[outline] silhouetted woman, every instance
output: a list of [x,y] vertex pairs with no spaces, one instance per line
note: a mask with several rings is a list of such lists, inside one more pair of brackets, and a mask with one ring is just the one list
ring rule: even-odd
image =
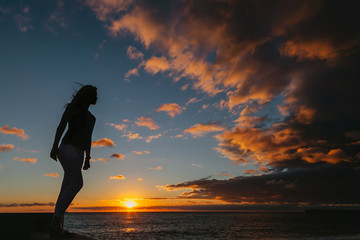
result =
[[[86,85],[76,92],[71,102],[67,105],[57,129],[52,149],[50,154],[51,158],[55,160],[59,159],[64,171],[64,176],[60,193],[57,200],[53,217],[50,225],[50,229],[53,234],[63,236],[71,234],[63,229],[64,214],[74,198],[83,186],[83,181],[81,167],[85,170],[90,169],[90,154],[92,133],[96,119],[88,110],[90,105],[95,105],[97,101],[97,88],[90,85]],[[68,125],[68,129],[62,140],[60,147],[58,145],[61,137],[67,125]],[[84,151],[86,155],[84,164]]]

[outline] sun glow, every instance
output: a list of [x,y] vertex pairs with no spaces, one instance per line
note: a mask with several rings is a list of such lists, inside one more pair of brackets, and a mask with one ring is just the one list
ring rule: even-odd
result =
[[138,204],[133,200],[127,200],[123,202],[123,205],[128,208],[130,209],[136,206]]

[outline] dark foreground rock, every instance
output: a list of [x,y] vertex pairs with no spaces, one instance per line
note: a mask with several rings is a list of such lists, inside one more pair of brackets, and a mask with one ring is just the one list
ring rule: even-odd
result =
[[[52,213],[0,213],[0,239],[5,240],[21,239],[22,240],[34,240],[57,239],[63,239],[65,238],[51,236],[48,227],[52,217]],[[67,238],[65,239],[80,240],[94,240],[94,239],[79,235],[77,235],[71,238]]]

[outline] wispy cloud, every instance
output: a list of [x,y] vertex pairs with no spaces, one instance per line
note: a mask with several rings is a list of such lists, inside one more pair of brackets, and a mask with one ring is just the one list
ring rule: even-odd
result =
[[114,176],[110,176],[109,179],[112,180],[122,180],[126,179],[126,177],[122,175],[118,175]]
[[112,147],[116,146],[112,140],[108,138],[103,138],[92,142],[92,147]]
[[24,157],[20,158],[19,157],[15,157],[12,159],[16,161],[27,162],[33,164],[34,164],[38,161],[37,160],[36,158],[28,158]]
[[21,13],[16,14],[14,17],[16,23],[18,27],[21,32],[27,32],[28,30],[33,28],[33,26],[31,23],[31,19],[29,14],[30,10],[30,8],[31,7],[27,6],[22,9]]
[[98,162],[105,163],[107,162],[107,158],[99,158],[95,159],[91,159],[90,161],[94,162]]
[[185,107],[182,107],[180,106],[176,103],[166,103],[164,104],[163,104],[157,109],[154,111],[158,112],[162,111],[167,113],[170,117],[175,117],[177,115],[181,114],[184,109],[185,111]]
[[131,152],[138,155],[142,155],[144,153],[141,151],[133,151]]
[[194,97],[190,99],[186,102],[185,106],[186,104],[186,106],[193,103],[199,102],[202,100],[195,98],[197,97]]
[[126,129],[127,125],[125,124],[119,124],[109,123],[107,124],[113,127],[118,130],[123,131]]
[[159,166],[155,167],[149,167],[149,170],[161,170],[164,168],[162,166]]
[[128,138],[129,141],[137,139],[144,139],[143,137],[138,134],[140,133],[128,132],[127,134],[123,134],[122,137],[124,137]]
[[200,164],[192,164],[192,166],[201,168],[204,167]]
[[92,8],[95,12],[98,19],[99,19],[106,22],[107,18],[111,17],[115,14],[117,14],[124,11],[128,9],[129,5],[134,1],[130,0],[116,0],[112,1],[106,0],[85,0],[86,4]]
[[150,151],[145,151],[147,150],[143,151],[132,151],[132,153],[139,155],[146,154],[150,154]]
[[59,177],[59,174],[55,172],[53,173],[47,173],[43,174],[43,176],[54,177],[55,178]]
[[14,148],[14,145],[10,144],[1,144],[0,147],[0,152],[10,151],[10,150]]
[[130,82],[129,77],[133,75],[135,76],[139,76],[138,69],[139,68],[135,68],[130,70],[125,74],[125,79],[128,79]]
[[18,203],[4,204],[0,203],[0,207],[24,207],[41,206],[55,206],[55,203],[54,202],[42,203],[38,203],[34,202],[36,203]]
[[132,46],[129,46],[127,50],[127,55],[132,59],[142,59],[144,55],[142,52],[141,52],[136,48]]
[[50,15],[47,22],[45,24],[46,29],[51,32],[55,34],[59,33],[58,32],[58,29],[61,28],[65,29],[66,28],[68,24],[65,17],[64,12],[64,2],[61,0],[57,0],[57,6],[56,8]]
[[153,139],[157,139],[163,136],[162,135],[160,132],[159,134],[155,135],[151,135],[145,138],[147,139],[145,141],[148,143],[152,141]]
[[160,128],[154,121],[151,117],[139,117],[135,123],[137,126],[143,126],[149,128],[151,130],[156,130]]
[[187,139],[188,138],[183,136],[185,135],[182,134],[178,134],[174,136],[171,136],[171,138],[183,138]]
[[216,176],[222,177],[226,177],[231,176],[231,174],[227,172],[214,172],[213,174]]
[[259,171],[254,169],[247,169],[245,170],[242,171],[246,174],[257,175],[259,174]]
[[185,130],[184,129],[184,134],[190,134],[194,137],[201,137],[207,134],[207,133],[214,132],[224,131],[227,128],[217,123],[198,123],[200,124],[196,124],[189,128]]
[[25,133],[23,129],[19,129],[14,127],[12,128],[11,128],[7,125],[3,126],[5,127],[0,127],[0,132],[4,134],[8,134],[15,135],[19,137],[23,140],[25,140],[29,138],[29,136]]

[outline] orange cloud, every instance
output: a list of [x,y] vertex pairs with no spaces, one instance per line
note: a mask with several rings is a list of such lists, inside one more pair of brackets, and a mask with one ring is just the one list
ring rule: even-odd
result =
[[0,163],[0,169],[4,168],[3,167]]
[[135,76],[139,76],[138,69],[139,68],[135,68],[130,70],[125,74],[125,78],[127,79],[131,76],[134,75]]
[[160,133],[156,135],[152,135],[145,138],[147,139],[145,140],[147,143],[152,141],[153,139],[157,139],[161,137],[163,135]]
[[316,113],[316,110],[312,108],[307,107],[303,105],[300,105],[298,109],[295,114],[297,119],[300,123],[306,124],[308,125],[312,123],[312,119],[313,120]]
[[[326,162],[331,164],[335,164],[344,161],[350,161],[351,157],[346,154],[343,150],[339,148],[327,150],[321,147],[302,147],[305,143],[300,132],[294,129],[288,128],[284,128],[284,125],[277,125],[265,130],[261,130],[257,128],[235,128],[231,131],[227,131],[222,134],[217,135],[216,138],[221,141],[218,148],[215,149],[225,157],[237,162],[245,162],[264,163],[267,165],[275,165],[296,159],[300,159],[309,163]],[[263,172],[268,172],[267,168],[262,166],[257,169]]]
[[154,168],[150,167],[149,170],[161,170],[164,168],[162,166],[158,166]]
[[89,161],[94,162],[100,162],[104,163],[108,161],[107,160],[106,158],[97,158],[99,159],[94,160],[96,159],[92,159]]
[[338,53],[337,53],[332,44],[328,41],[323,41],[301,42],[295,42],[290,40],[281,45],[280,49],[280,53],[283,55],[292,57],[296,57],[300,60],[308,59],[313,60],[319,59],[321,60],[332,59],[336,58]]
[[4,134],[10,134],[15,135],[19,137],[23,140],[25,140],[29,138],[30,137],[26,134],[25,133],[23,129],[19,129],[14,127],[15,128],[9,128],[9,126],[7,125],[3,126],[5,127],[0,127],[0,132]]
[[129,46],[127,50],[127,55],[132,59],[141,59],[143,58],[144,54],[139,51],[139,50],[132,46]]
[[152,74],[155,74],[159,72],[163,72],[170,69],[169,64],[166,58],[164,57],[158,57],[152,56],[151,58],[146,61],[144,69],[148,72]]
[[156,130],[160,128],[154,121],[151,117],[139,117],[135,123],[138,126],[143,126],[149,128],[151,130]]
[[122,131],[126,129],[127,125],[125,124],[119,124],[109,123],[111,124],[107,124],[117,129],[118,130]]
[[142,178],[137,178],[138,181],[142,181],[144,179]]
[[264,166],[259,166],[257,169],[262,172],[265,173],[269,172],[269,169]]
[[181,134],[178,134],[174,136],[171,136],[171,138],[180,138],[185,137]]
[[350,157],[341,149],[340,148],[334,149],[332,149],[327,152],[322,150],[323,149],[315,148],[300,148],[296,150],[298,151],[297,152],[302,159],[310,163],[323,162],[327,162],[331,164],[335,164],[340,162],[343,161],[350,161]]
[[127,137],[130,142],[130,140],[139,139],[145,139],[137,133],[130,132],[121,136],[123,137]]
[[108,138],[102,138],[104,139],[100,139],[92,142],[92,147],[112,147],[116,146],[112,140]]
[[[241,87],[251,73],[257,72],[250,67],[240,67],[244,65],[241,61],[243,56],[253,52],[257,45],[260,45],[269,40],[267,36],[262,39],[258,39],[254,42],[246,41],[243,43],[236,43],[231,41],[233,32],[226,31],[231,28],[230,23],[211,23],[211,27],[204,27],[204,21],[194,15],[191,20],[177,21],[172,21],[165,23],[156,21],[156,18],[153,18],[151,10],[138,5],[130,12],[124,15],[119,19],[112,19],[109,29],[114,36],[124,31],[130,32],[148,48],[152,44],[159,47],[162,50],[167,53],[160,57],[153,56],[149,60],[145,61],[145,70],[153,74],[167,70],[172,71],[175,81],[182,77],[186,77],[194,81],[194,87],[203,91],[212,96],[227,89],[238,86]],[[217,59],[221,60],[217,64],[208,63],[206,53],[199,57],[196,54],[198,49],[201,51],[207,51],[211,52],[217,49]],[[256,91],[265,91],[264,88],[254,88],[250,91],[261,98],[264,94],[258,95]],[[176,33],[173,29],[187,29],[187,32]],[[255,97],[251,96],[245,97],[245,93],[242,100],[244,101]],[[267,93],[266,96],[271,96],[271,93]]]
[[54,177],[56,178],[59,177],[59,174],[55,172],[53,173],[47,173],[43,174],[43,176]]
[[303,143],[299,132],[292,129],[285,129],[280,125],[276,125],[269,129],[263,130],[256,128],[239,128],[237,127],[230,131],[226,131],[222,134],[217,135],[216,138],[221,141],[216,149],[219,152],[225,157],[237,162],[246,162],[253,161],[256,163],[264,163],[282,161],[295,157],[293,151],[301,147]]
[[244,170],[242,171],[246,174],[250,174],[257,175],[259,174],[259,171],[252,169],[246,169],[248,170]]
[[119,175],[115,176],[110,176],[109,179],[111,180],[115,179],[116,180],[122,180],[126,179],[126,177],[122,175]]
[[10,144],[1,144],[0,147],[0,152],[10,151],[10,150],[14,148],[14,145]]
[[226,129],[225,127],[220,125],[216,123],[209,123],[207,124],[201,123],[197,124],[196,124],[189,128],[185,130],[184,131],[185,134],[189,133],[194,137],[201,137],[210,132],[214,132],[223,131]]
[[134,154],[141,155],[144,153],[140,151],[132,151]]
[[124,157],[125,156],[119,153],[115,153],[111,155],[110,158],[112,158],[123,159]]
[[185,105],[187,106],[188,105],[192,103],[195,103],[200,101],[202,100],[198,100],[196,97],[192,97],[194,98],[189,99]]
[[150,154],[150,152],[148,151],[132,151],[133,153],[139,155],[146,154]]
[[238,127],[252,127],[261,126],[265,119],[264,117],[250,116],[240,116],[239,118],[234,121],[236,122]]
[[181,88],[184,92],[189,86],[189,84],[186,84],[182,86]]
[[159,108],[154,111],[158,112],[163,111],[167,113],[169,116],[174,117],[177,115],[181,114],[184,109],[185,111],[185,107],[180,107],[178,104],[174,103],[170,103],[168,104],[162,104]]
[[15,157],[12,159],[18,161],[27,162],[33,164],[34,164],[38,161],[37,160],[36,158],[28,158],[22,157],[24,158]]

